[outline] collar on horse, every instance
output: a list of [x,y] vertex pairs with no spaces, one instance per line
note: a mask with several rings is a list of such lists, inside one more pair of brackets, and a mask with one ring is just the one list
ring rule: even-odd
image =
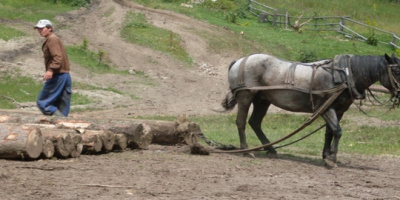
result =
[[356,89],[353,75],[351,63],[350,61],[353,56],[354,55],[338,55],[334,57],[333,64],[333,70],[334,83],[337,84],[342,83],[346,81],[348,85],[349,91],[353,99],[365,99],[365,93],[364,91],[361,93]]

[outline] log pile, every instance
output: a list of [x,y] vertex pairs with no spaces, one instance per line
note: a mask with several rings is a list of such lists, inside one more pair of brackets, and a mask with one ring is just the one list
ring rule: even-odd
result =
[[132,149],[147,149],[150,144],[174,145],[181,144],[194,145],[198,140],[197,135],[202,132],[197,124],[191,122],[184,117],[174,121],[131,120],[123,119],[119,120],[95,119],[85,119],[63,118],[51,116],[45,116],[38,114],[32,114],[20,113],[12,111],[0,111],[0,159],[17,159],[30,160],[56,157],[61,159],[78,157],[82,154],[92,154],[105,153],[113,151],[122,151]]

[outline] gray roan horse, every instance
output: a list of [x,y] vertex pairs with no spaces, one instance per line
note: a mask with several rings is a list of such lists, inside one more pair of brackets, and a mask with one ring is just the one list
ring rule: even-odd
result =
[[[297,63],[285,61],[267,54],[254,54],[232,62],[229,68],[228,77],[231,92],[227,94],[222,104],[226,112],[232,110],[237,103],[238,111],[236,120],[240,141],[240,149],[248,149],[245,133],[246,122],[251,104],[253,104],[253,111],[248,122],[263,145],[270,143],[261,128],[262,120],[266,114],[269,107],[272,104],[287,111],[313,113],[329,98],[330,94],[320,94],[312,91],[329,90],[342,83],[348,84],[346,88],[321,115],[327,124],[326,128],[325,139],[322,155],[326,165],[330,167],[336,166],[338,147],[342,132],[339,122],[354,100],[364,98],[365,90],[378,81],[392,93],[392,100],[397,100],[399,96],[400,68],[400,59],[394,56],[367,56],[347,55],[337,56],[333,59],[322,60],[311,63]],[[277,151],[272,146],[265,148],[268,156],[276,157]]]

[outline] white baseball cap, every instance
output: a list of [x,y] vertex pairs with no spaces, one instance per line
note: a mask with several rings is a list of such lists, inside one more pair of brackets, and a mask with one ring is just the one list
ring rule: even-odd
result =
[[50,21],[46,19],[42,19],[41,21],[40,19],[34,28],[36,29],[39,28],[43,28],[47,26],[51,26],[52,28],[52,24],[51,21]]

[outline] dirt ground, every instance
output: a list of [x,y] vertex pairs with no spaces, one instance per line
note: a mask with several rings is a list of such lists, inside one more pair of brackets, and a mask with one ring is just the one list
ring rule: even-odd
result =
[[[268,159],[261,153],[256,154],[255,160],[238,155],[213,153],[209,156],[191,155],[187,146],[168,146],[152,145],[148,150],[133,150],[96,155],[83,155],[78,158],[62,160],[57,159],[28,161],[0,160],[0,199],[171,199],[400,199],[400,176],[398,172],[400,161],[396,156],[368,156],[340,153],[338,167],[330,170],[325,168],[320,157],[308,157],[279,154],[277,159]],[[83,68],[73,64],[71,74],[73,81],[97,86],[103,88],[112,87],[124,92],[125,95],[99,90],[77,90],[73,92],[85,94],[99,102],[85,107],[96,108],[89,111],[71,113],[70,118],[89,117],[114,118],[150,115],[165,115],[178,116],[184,114],[188,116],[215,114],[211,109],[220,109],[219,105],[227,90],[226,74],[229,63],[243,55],[233,50],[222,53],[213,52],[207,45],[207,39],[201,35],[238,37],[231,31],[204,23],[176,13],[148,8],[123,0],[95,0],[90,9],[82,9],[58,16],[55,26],[56,32],[66,45],[81,44],[85,37],[89,42],[89,47],[95,51],[101,49],[105,51],[110,62],[122,69],[144,72],[147,77],[92,74]],[[145,14],[149,22],[155,26],[170,30],[180,35],[184,42],[184,46],[196,63],[196,67],[190,68],[160,52],[125,42],[119,34],[126,13],[131,11]],[[0,22],[26,32],[28,36],[9,41],[0,41],[0,70],[11,71],[16,68],[22,74],[41,80],[43,73],[43,64],[40,46],[43,40],[32,28],[34,24],[20,21],[8,21],[4,20]],[[18,109],[36,113],[39,112],[33,102],[20,104]],[[128,96],[132,93],[139,98],[133,100]]]

